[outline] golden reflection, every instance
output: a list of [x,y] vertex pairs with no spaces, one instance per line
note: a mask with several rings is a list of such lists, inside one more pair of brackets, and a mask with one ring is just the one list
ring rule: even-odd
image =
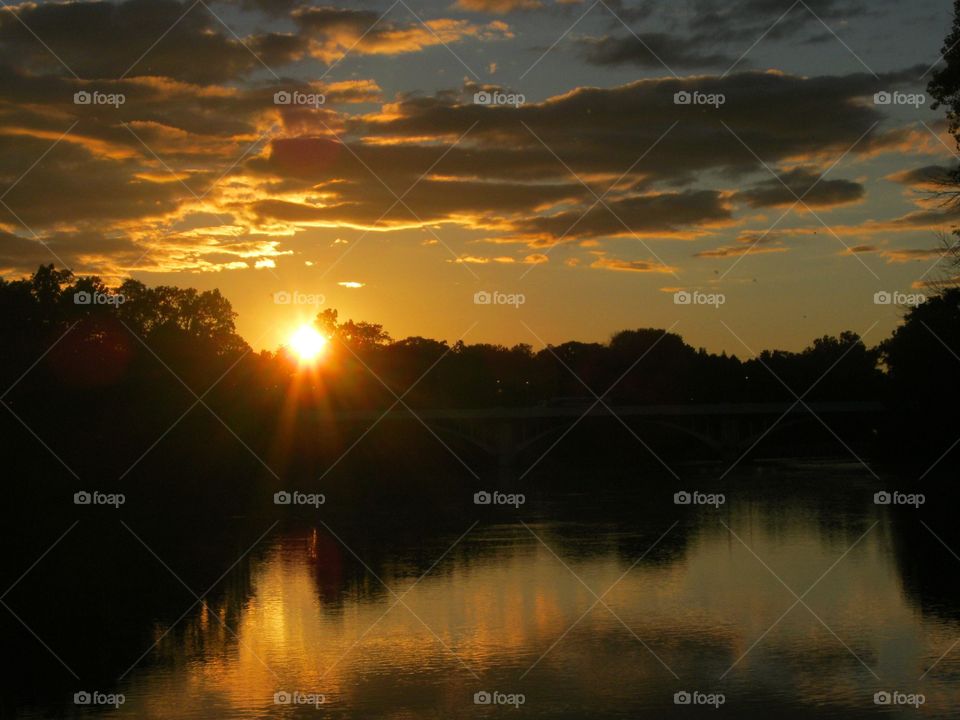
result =
[[[905,599],[892,560],[879,535],[868,536],[803,598],[823,622],[799,605],[782,617],[796,599],[757,559],[757,555],[800,595],[842,556],[852,541],[845,533],[824,537],[815,526],[801,520],[766,526],[748,512],[732,513],[726,519],[750,547],[749,551],[720,525],[704,527],[690,537],[684,555],[670,563],[636,565],[612,549],[585,557],[569,556],[546,529],[542,536],[570,567],[530,539],[487,558],[454,553],[403,597],[408,609],[369,578],[354,584],[345,578],[338,544],[321,530],[279,542],[252,575],[247,601],[227,599],[216,614],[233,629],[227,632],[204,605],[183,637],[170,634],[160,645],[164,657],[194,659],[160,673],[140,672],[131,683],[127,710],[139,717],[168,717],[167,697],[180,697],[205,708],[215,703],[218,716],[257,717],[268,712],[277,689],[322,693],[337,707],[375,707],[380,691],[385,703],[398,686],[449,705],[450,712],[477,688],[471,674],[517,678],[550,648],[524,684],[550,693],[577,692],[580,702],[607,701],[610,692],[627,692],[654,704],[673,679],[633,633],[681,677],[718,677],[732,666],[728,682],[775,687],[779,695],[859,707],[872,695],[874,680],[843,645],[847,645],[886,681],[909,687],[957,637],[957,623],[925,619]],[[401,563],[381,575],[402,596],[417,575]],[[956,695],[933,676],[924,685],[931,698]],[[616,616],[600,603],[585,615],[596,599],[584,584],[603,597]],[[946,658],[941,669],[949,677],[960,663]]]

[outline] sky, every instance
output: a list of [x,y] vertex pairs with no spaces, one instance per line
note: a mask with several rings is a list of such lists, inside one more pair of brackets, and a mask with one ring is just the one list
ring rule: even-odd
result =
[[0,17],[0,274],[10,280],[49,262],[117,284],[123,279],[223,291],[238,313],[237,329],[254,348],[276,349],[299,323],[332,306],[343,317],[382,323],[396,339],[410,335],[511,345],[607,340],[618,329],[668,327],[693,345],[746,357],[763,348],[802,349],[815,337],[853,329],[872,345],[890,334],[910,302],[951,273],[940,246],[959,216],[932,195],[937,179],[958,163],[955,143],[925,90],[953,16],[944,0],[658,0],[403,0],[326,5],[289,0],[134,0],[116,1],[7,3]]

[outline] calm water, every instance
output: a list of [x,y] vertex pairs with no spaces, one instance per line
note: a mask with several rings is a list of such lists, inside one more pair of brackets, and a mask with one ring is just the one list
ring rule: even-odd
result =
[[[378,544],[375,553],[360,540],[362,528],[338,527],[334,520],[270,536],[251,560],[239,596],[195,608],[117,687],[126,703],[96,716],[124,718],[449,718],[464,717],[621,718],[650,716],[807,717],[955,717],[960,695],[960,650],[947,652],[960,637],[960,600],[935,579],[958,573],[960,562],[938,542],[916,545],[939,521],[930,515],[895,513],[873,503],[874,481],[847,467],[823,466],[761,472],[728,483],[721,508],[683,508],[642,498],[569,496],[549,506],[533,501],[513,513],[485,516],[457,542],[476,517],[425,541]],[[922,708],[874,705],[874,693],[882,690],[924,694]],[[675,705],[675,692],[723,693],[721,709]],[[474,704],[475,692],[523,695],[520,708]],[[321,706],[275,704],[276,692],[323,694]],[[53,713],[88,716],[70,707]],[[155,640],[168,628],[158,622]]]

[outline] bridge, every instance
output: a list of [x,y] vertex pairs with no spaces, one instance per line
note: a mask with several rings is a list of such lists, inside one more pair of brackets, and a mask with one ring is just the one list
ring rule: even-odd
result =
[[867,423],[878,418],[885,410],[879,402],[809,402],[606,406],[591,399],[585,399],[572,406],[562,404],[525,407],[499,407],[468,409],[434,409],[350,410],[338,411],[325,418],[328,423],[365,425],[422,421],[440,436],[455,438],[497,459],[502,467],[510,467],[519,455],[537,444],[562,435],[574,424],[597,418],[618,419],[642,440],[655,427],[675,432],[723,457],[738,456],[752,447],[768,432],[774,423],[780,431],[801,423],[830,424],[830,418]]

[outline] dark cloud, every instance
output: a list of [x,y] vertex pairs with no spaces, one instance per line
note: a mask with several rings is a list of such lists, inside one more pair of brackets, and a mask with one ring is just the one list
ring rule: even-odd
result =
[[694,258],[723,258],[738,257],[750,254],[753,255],[788,252],[788,248],[780,246],[751,246],[740,245],[736,246],[723,246],[713,249],[700,251],[694,254]]
[[[733,223],[732,203],[741,202],[757,208],[791,203],[796,199],[760,164],[776,169],[781,162],[794,169],[777,171],[782,180],[800,196],[813,186],[822,171],[849,150],[852,156],[906,148],[913,137],[905,130],[867,132],[883,117],[865,98],[875,93],[878,81],[867,74],[806,78],[777,73],[752,72],[718,77],[644,80],[613,88],[581,88],[543,102],[511,107],[481,106],[471,102],[476,86],[467,84],[463,92],[401,98],[382,112],[347,118],[335,137],[326,129],[314,136],[272,140],[268,152],[249,161],[245,170],[271,184],[273,198],[250,206],[257,221],[368,226],[381,217],[407,188],[420,181],[404,201],[414,212],[398,204],[380,224],[406,228],[424,222],[445,222],[500,230],[505,239],[541,247],[555,242],[632,235],[690,238]],[[814,208],[854,202],[865,197],[862,184],[828,177],[818,182],[804,200]],[[726,102],[717,109],[675,105],[674,94],[682,90],[725,94]],[[757,176],[754,184],[739,192],[723,191],[723,184]],[[697,189],[707,176],[719,189]],[[595,194],[609,193],[602,204],[594,204]],[[620,177],[643,154],[645,158],[624,177]],[[592,192],[579,181],[586,178]]]
[[539,9],[544,6],[541,0],[456,0],[454,5],[457,9],[475,12],[491,13],[496,14],[506,14],[518,11]]
[[382,14],[371,10],[359,10],[326,6],[315,6],[303,5],[293,12],[293,17],[299,27],[317,34],[333,34],[339,32],[362,33],[371,29],[381,20]]
[[947,204],[913,211],[892,220],[864,223],[865,228],[870,229],[947,229],[956,227],[960,219],[960,206]]
[[399,20],[381,17],[379,11],[310,6],[299,7],[291,13],[296,32],[255,32],[244,35],[226,26],[207,6],[186,0],[128,0],[118,3],[94,0],[65,3],[24,4],[0,14],[0,60],[37,72],[61,72],[92,80],[107,80],[122,77],[164,77],[198,84],[221,83],[248,77],[257,73],[275,76],[287,65],[312,56],[331,63],[348,51],[354,54],[402,54],[470,37],[488,39],[509,36],[508,28],[500,21],[481,26],[464,20],[430,19],[424,24],[412,16]]
[[[62,70],[86,79],[113,79],[124,75],[165,77],[200,83],[221,82],[245,76],[265,65],[279,67],[302,57],[307,47],[306,39],[272,33],[251,36],[242,41],[237,39],[201,4],[171,0],[134,0],[118,3],[96,1],[89,2],[51,3],[18,6],[0,15],[0,59],[39,71]],[[42,38],[67,67],[62,69],[59,61],[33,34]]]
[[[541,244],[555,241],[573,227],[569,239],[634,233],[670,233],[692,225],[729,221],[731,211],[717,191],[693,191],[610,197],[581,218],[595,197],[570,175],[564,179],[554,163],[542,161],[542,153],[521,153],[518,157],[505,150],[488,153],[475,150],[452,151],[444,155],[440,149],[417,146],[353,146],[349,148],[326,138],[275,140],[268,157],[251,161],[249,168],[266,175],[302,181],[288,186],[289,190],[310,188],[324,198],[315,205],[274,201],[257,202],[252,209],[262,220],[369,224],[379,219],[397,200],[384,184],[400,196],[438,159],[434,172],[446,179],[421,179],[403,199],[409,210],[400,203],[380,222],[385,225],[454,220],[480,225],[506,223],[505,231]],[[532,165],[509,182],[501,177],[529,158]],[[547,214],[540,212],[561,203],[574,203],[582,209],[564,210]],[[543,181],[516,182],[525,174]]]
[[[803,77],[772,72],[750,72],[721,77],[640,80],[614,88],[580,88],[549,100],[516,108],[483,106],[437,97],[408,98],[391,107],[388,114],[349,119],[347,129],[352,136],[414,142],[423,137],[457,138],[475,123],[466,145],[451,152],[450,167],[469,153],[479,175],[504,173],[525,178],[569,175],[558,157],[578,174],[621,173],[636,159],[647,153],[632,175],[650,182],[692,177],[712,169],[734,178],[762,168],[755,154],[768,164],[804,157],[838,157],[855,145],[853,155],[898,147],[909,136],[905,130],[867,132],[884,116],[864,99],[900,76],[887,75],[879,81],[867,74]],[[680,91],[722,94],[726,102],[718,108],[675,104],[674,95]]]
[[[275,140],[268,156],[251,161],[248,168],[267,176],[282,177],[291,182],[288,191],[311,189],[319,196],[315,205],[267,199],[251,207],[259,220],[280,220],[296,223],[334,223],[399,225],[448,220],[478,226],[499,226],[517,240],[546,245],[569,233],[568,239],[653,232],[667,234],[693,225],[728,222],[731,210],[718,191],[694,191],[611,196],[584,215],[595,197],[572,177],[563,178],[554,164],[537,159],[538,153],[514,155],[509,151],[483,152],[473,149],[444,151],[420,146],[345,146],[328,138]],[[433,172],[445,179],[421,179],[407,195],[403,194],[439,158]],[[520,171],[510,182],[501,176],[529,159],[532,167]],[[380,219],[397,199],[384,185],[403,197],[406,207],[400,203]],[[572,204],[580,208],[544,213],[552,207]],[[528,182],[517,182],[524,174],[533,178]]]
[[793,205],[801,197],[804,204],[813,207],[827,207],[857,202],[865,197],[865,189],[862,184],[844,179],[826,179],[810,168],[796,168],[779,176],[753,185],[747,190],[737,193],[734,198],[754,208],[785,206]]
[[807,0],[803,4],[780,0],[692,0],[689,28],[693,34],[692,41],[697,43],[744,42],[751,43],[762,36],[766,39],[773,40],[788,38],[812,28],[819,34],[824,30],[817,16],[827,24],[859,19],[873,13],[878,3],[869,4],[861,0]]
[[372,11],[322,6],[303,6],[293,12],[292,17],[299,29],[298,36],[311,39],[310,54],[327,62],[335,62],[347,52],[353,54],[392,55],[414,52],[430,47],[458,42],[469,37],[487,40],[501,39],[510,35],[508,26],[498,20],[485,25],[477,25],[466,20],[443,18],[426,19],[422,22],[408,13],[408,17],[401,20]]
[[448,221],[459,218],[458,222],[490,226],[504,223],[507,217],[526,216],[538,208],[569,200],[583,201],[585,192],[581,185],[533,185],[529,184],[423,180],[410,192],[403,196],[402,205],[385,187],[353,181],[338,187],[338,202],[309,204],[278,200],[265,200],[254,203],[250,209],[260,221],[278,220],[295,223],[314,224],[350,224],[363,227],[378,223],[379,227]]
[[69,267],[80,266],[87,268],[96,267],[108,273],[120,263],[134,263],[143,254],[143,250],[127,237],[108,237],[98,232],[55,232],[44,237],[42,241],[34,238],[28,234],[16,234],[0,230],[0,268],[3,272],[24,273],[34,271],[39,265],[53,263]]
[[776,0],[742,0],[731,2],[716,0],[694,0],[693,6],[681,22],[674,13],[664,12],[661,24],[671,28],[670,32],[622,32],[625,24],[631,27],[638,21],[648,19],[656,9],[650,2],[628,7],[621,3],[608,3],[611,11],[620,19],[612,19],[611,26],[615,33],[604,37],[575,39],[587,61],[600,66],[629,65],[653,69],[667,68],[672,72],[689,69],[748,67],[751,61],[741,55],[749,45],[761,38],[774,41],[800,36],[800,42],[806,44],[836,41],[835,36],[818,21],[817,17],[841,27],[841,23],[862,18],[875,12],[875,7],[860,0],[811,0],[805,4]]
[[647,19],[652,16],[655,8],[655,3],[649,0],[645,0],[638,2],[633,2],[622,0],[605,0],[605,5],[609,12],[616,16],[612,20],[611,25],[615,27],[622,28],[624,23],[628,25]]
[[622,36],[607,36],[600,38],[585,38],[578,41],[585,58],[590,63],[603,66],[628,64],[646,68],[662,68],[666,66],[672,70],[704,68],[728,68],[738,59],[734,56],[705,50],[697,47],[683,38],[663,33],[641,33],[636,36],[630,34]]
[[246,9],[253,9],[258,10],[270,16],[277,17],[281,17],[288,14],[301,4],[301,0],[236,0],[240,6]]
[[920,167],[903,171],[890,176],[889,179],[905,185],[918,186],[940,186],[951,181],[956,175],[959,168],[955,165],[927,165]]
[[142,175],[143,167],[137,159],[130,157],[112,159],[98,156],[83,146],[66,139],[50,150],[53,140],[0,135],[0,155],[3,159],[0,182],[9,189],[4,198],[5,207],[0,205],[0,223],[8,227],[22,227],[21,222],[33,230],[84,221],[102,223],[164,214],[176,209],[187,193],[180,183],[148,179]]
[[[451,6],[455,9],[470,12],[504,15],[517,12],[536,11],[546,11],[565,16],[576,13],[581,14],[591,6],[582,0],[455,0]],[[636,22],[651,16],[653,3],[647,1],[641,2],[624,2],[624,0],[605,0],[606,9],[598,9],[597,14],[615,14],[616,18],[611,17],[610,21],[621,27],[620,21],[628,23]]]
[[[864,99],[903,80],[900,75],[819,77],[753,72],[720,77],[641,80],[617,87],[581,87],[548,99],[511,108],[473,104],[474,84],[426,95],[403,95],[385,99],[376,83],[365,79],[314,83],[270,76],[261,62],[277,68],[308,57],[331,62],[346,52],[389,56],[461,40],[509,37],[510,30],[501,20],[483,24],[457,19],[427,19],[428,28],[399,11],[387,18],[371,10],[240,0],[239,8],[263,10],[254,17],[265,22],[284,15],[284,33],[245,29],[242,43],[203,6],[167,0],[130,0],[114,3],[97,1],[19,6],[0,17],[0,176],[9,210],[0,205],[0,265],[24,267],[52,258],[30,233],[35,231],[68,262],[121,269],[139,260],[149,269],[196,270],[248,267],[282,254],[277,245],[308,226],[408,228],[447,224],[484,233],[483,241],[543,247],[565,240],[602,248],[602,238],[639,236],[691,239],[737,224],[732,212],[738,201],[757,208],[793,202],[787,190],[768,177],[754,152],[800,195],[884,114]],[[643,35],[662,60],[679,68],[728,66],[729,56],[684,46],[665,35]],[[637,51],[637,40],[618,37],[591,41],[593,63],[651,63]],[[863,187],[853,181],[825,178],[806,199],[816,207],[862,199]],[[851,156],[908,148],[910,131],[880,127],[854,147]],[[593,268],[662,273],[664,267],[639,258],[622,260],[599,253]],[[73,97],[80,90],[122,94],[126,101],[119,107],[74,104]],[[295,90],[326,95],[323,106],[277,105],[273,94]],[[674,104],[679,91],[721,94],[727,99],[719,108]],[[494,13],[519,8],[515,0],[469,0]],[[79,76],[74,79],[17,18],[43,38]],[[916,228],[926,220],[919,216],[896,221]],[[611,8],[646,13],[646,4]],[[352,108],[353,103],[378,103],[379,108]]]
[[[133,78],[117,81],[81,81],[58,75],[31,76],[0,64],[0,117],[8,128],[17,128],[19,134],[37,134],[49,146],[61,133],[74,126],[64,141],[83,144],[94,154],[105,158],[135,155],[142,156],[150,167],[160,164],[154,154],[173,171],[189,170],[198,181],[205,167],[220,174],[268,137],[314,129],[321,117],[325,123],[336,123],[339,108],[347,104],[380,101],[380,89],[370,80],[355,80],[308,85],[300,81],[280,82],[243,88],[194,85],[162,78]],[[273,97],[279,91],[323,94],[326,102],[321,107],[276,104]],[[73,94],[81,91],[123,95],[123,105],[76,105]],[[207,190],[200,182],[187,181],[197,194]],[[0,173],[10,164],[0,159]]]
[[693,190],[685,192],[634,196],[611,201],[595,206],[585,214],[577,210],[552,214],[548,216],[531,216],[517,224],[517,229],[527,235],[538,238],[545,243],[551,243],[565,236],[569,239],[636,234],[667,234],[681,232],[685,227],[727,223],[731,218],[731,211],[718,191]]

